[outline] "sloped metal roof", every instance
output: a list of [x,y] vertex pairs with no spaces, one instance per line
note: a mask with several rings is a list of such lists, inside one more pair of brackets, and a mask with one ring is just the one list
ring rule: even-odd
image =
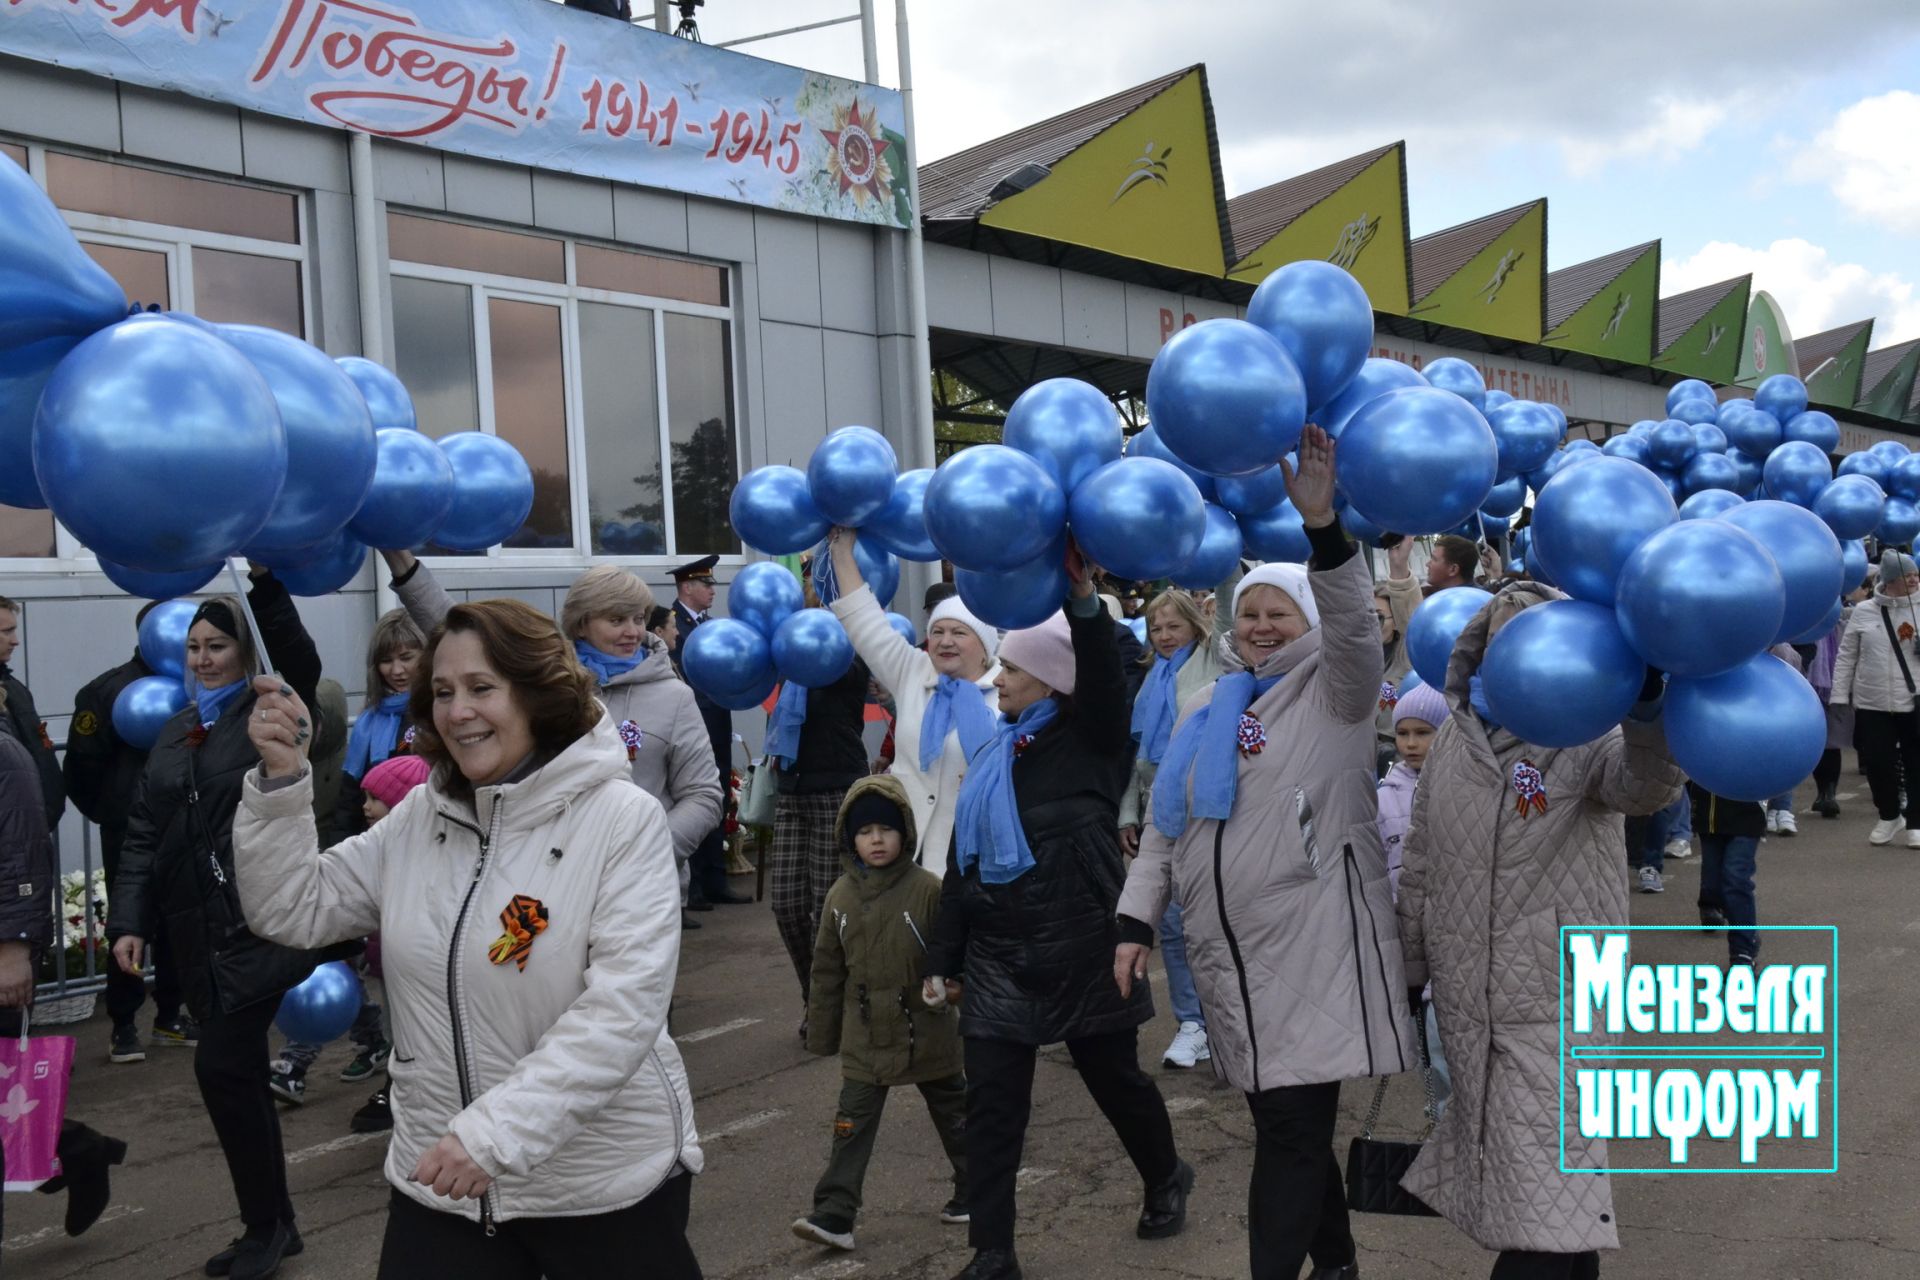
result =
[[1414,239],[1410,243],[1412,275],[1411,301],[1417,304],[1458,272],[1479,253],[1542,202],[1537,200]]
[[1873,319],[1847,324],[1797,340],[1794,344],[1798,367],[1808,376],[1827,360],[1837,355],[1864,330],[1872,327]]
[[1229,199],[1227,208],[1233,234],[1232,259],[1237,262],[1244,259],[1308,210],[1403,144],[1398,142]]
[[1664,354],[1671,346],[1732,292],[1752,281],[1749,274],[1658,299],[1658,332],[1655,355]]
[[1863,402],[1869,400],[1880,385],[1915,348],[1920,346],[1920,338],[1868,352],[1863,360],[1860,398]]
[[1547,333],[1552,333],[1648,252],[1658,246],[1659,241],[1651,241],[1598,258],[1549,273],[1546,278],[1547,310]]

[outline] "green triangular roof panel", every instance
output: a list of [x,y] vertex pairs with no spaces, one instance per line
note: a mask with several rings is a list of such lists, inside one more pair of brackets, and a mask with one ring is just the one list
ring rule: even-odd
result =
[[1851,408],[1859,397],[1864,363],[1874,322],[1870,319],[1838,327],[1795,342],[1796,360],[1807,383],[1810,403],[1832,407]]
[[1655,240],[1548,274],[1546,282],[1548,331],[1542,341],[1548,345],[1643,365],[1651,361],[1660,263],[1660,243]]
[[1739,365],[1735,381],[1741,386],[1756,387],[1767,378],[1779,374],[1802,375],[1788,321],[1777,301],[1766,290],[1754,290],[1749,304],[1740,348]]
[[1413,303],[1408,314],[1414,318],[1527,342],[1539,342],[1544,329],[1545,312],[1546,200],[1542,199],[1414,240],[1410,245]]
[[1660,299],[1658,305],[1654,365],[1661,369],[1723,385],[1733,382],[1738,370],[1740,342],[1751,295],[1751,275],[1712,284]]
[[1229,278],[1255,285],[1281,266],[1293,261],[1326,260],[1342,266],[1360,280],[1376,310],[1403,315],[1408,307],[1409,282],[1404,143],[1396,143],[1234,198],[1227,203],[1237,256]]
[[1856,407],[1880,417],[1894,419],[1903,417],[1912,401],[1915,387],[1916,374],[1920,372],[1920,338],[1867,353],[1862,366],[1861,395]]

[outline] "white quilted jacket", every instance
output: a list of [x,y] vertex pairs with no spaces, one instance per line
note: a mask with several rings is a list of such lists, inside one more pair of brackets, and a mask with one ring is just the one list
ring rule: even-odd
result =
[[[1880,712],[1902,713],[1912,710],[1917,702],[1900,666],[1900,656],[1905,656],[1907,672],[1920,685],[1920,652],[1914,648],[1916,633],[1920,631],[1920,601],[1912,597],[1890,597],[1877,591],[1872,599],[1853,608],[1843,629],[1834,668],[1830,704]],[[1898,655],[1886,632],[1889,619],[1904,653]]]
[[[593,729],[542,768],[516,783],[479,788],[473,805],[444,794],[440,772],[368,832],[320,853],[312,820],[310,776],[265,794],[254,771],[233,825],[237,883],[249,923],[259,935],[292,946],[318,947],[380,930],[394,1046],[390,1067],[395,1125],[384,1171],[400,1192],[433,1208],[483,1220],[603,1213],[638,1203],[681,1167],[696,1173],[704,1167],[684,1064],[665,1027],[680,947],[679,895],[672,839],[658,802],[632,783],[624,746],[605,712]],[[421,1153],[451,1130],[495,1181],[483,1203],[447,1200],[408,1180]],[[537,899],[548,911],[548,925],[534,937],[523,970],[512,958],[495,964],[489,950],[504,933],[502,912],[518,894]]]

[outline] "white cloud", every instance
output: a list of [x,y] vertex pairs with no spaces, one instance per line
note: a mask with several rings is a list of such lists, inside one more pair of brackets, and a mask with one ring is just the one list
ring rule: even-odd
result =
[[1699,147],[1730,114],[1728,103],[1666,99],[1650,104],[1656,113],[1653,118],[1614,137],[1574,137],[1562,142],[1562,151],[1569,171],[1576,176],[1587,177],[1614,161],[1655,157],[1670,161]]
[[1876,319],[1872,343],[1875,348],[1920,336],[1920,292],[1915,283],[1892,272],[1879,272],[1858,264],[1835,261],[1826,249],[1799,238],[1777,240],[1763,249],[1717,241],[1708,243],[1688,258],[1670,258],[1664,262],[1661,289],[1663,297],[1751,272],[1755,288],[1767,291],[1781,304],[1795,337],[1804,337],[1842,324],[1871,317]]
[[1794,158],[1792,172],[1797,179],[1826,182],[1837,199],[1850,213],[1889,229],[1907,233],[1920,233],[1920,153],[1912,144],[1920,132],[1920,95],[1902,89],[1856,102],[1838,113],[1830,126]]

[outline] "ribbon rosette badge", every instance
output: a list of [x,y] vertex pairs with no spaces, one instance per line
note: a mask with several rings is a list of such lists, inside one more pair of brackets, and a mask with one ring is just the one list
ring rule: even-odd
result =
[[1015,740],[1013,750],[1014,758],[1019,758],[1035,740],[1035,736],[1031,734],[1019,734]]
[[490,962],[498,966],[514,961],[522,973],[526,967],[534,938],[546,929],[549,920],[548,909],[537,898],[516,894],[499,916],[505,932],[489,946]]
[[1396,706],[1399,696],[1395,687],[1391,682],[1383,682],[1380,689],[1378,707],[1382,710],[1389,710]]
[[1544,813],[1548,810],[1548,798],[1542,773],[1530,760],[1521,760],[1514,765],[1512,773],[1512,785],[1517,794],[1516,813],[1523,818],[1530,816],[1533,812]]
[[636,722],[630,719],[624,719],[618,725],[619,735],[627,751],[628,759],[631,761],[637,758],[637,754],[644,742],[644,732]]
[[1262,723],[1252,713],[1242,713],[1238,724],[1237,737],[1239,750],[1246,756],[1258,755],[1268,743],[1267,733]]

